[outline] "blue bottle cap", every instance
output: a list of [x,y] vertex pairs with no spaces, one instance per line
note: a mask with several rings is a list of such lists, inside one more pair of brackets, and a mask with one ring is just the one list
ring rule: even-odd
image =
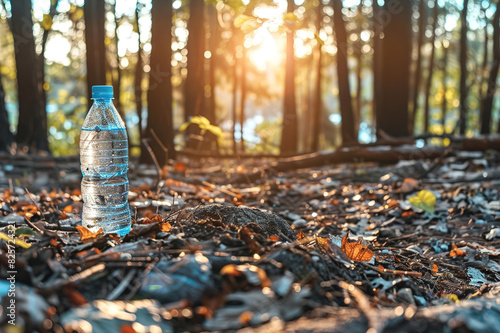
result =
[[92,99],[107,98],[113,98],[113,88],[112,86],[102,85],[98,85],[96,86],[92,86]]

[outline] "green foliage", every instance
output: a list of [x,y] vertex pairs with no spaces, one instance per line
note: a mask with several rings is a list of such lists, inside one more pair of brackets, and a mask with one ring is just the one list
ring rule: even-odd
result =
[[210,124],[210,122],[206,117],[202,116],[193,116],[189,121],[182,124],[178,131],[184,132],[190,125],[197,125],[201,131],[201,135],[203,135],[207,132],[209,132],[213,134],[218,138],[222,138],[222,131],[220,127]]

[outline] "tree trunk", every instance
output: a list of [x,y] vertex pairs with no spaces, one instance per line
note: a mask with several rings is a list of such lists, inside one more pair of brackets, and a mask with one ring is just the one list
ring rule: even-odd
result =
[[[497,80],[500,63],[500,0],[497,4],[497,8],[493,20],[493,25],[494,29],[493,34],[493,62],[488,81],[488,87],[481,104],[481,134],[489,134],[491,127],[491,121],[493,102],[494,97],[497,90]],[[500,132],[500,122],[497,131]]]
[[483,53],[483,61],[479,79],[480,79],[479,91],[480,99],[483,100],[485,96],[485,92],[484,89],[487,84],[487,76],[488,54],[489,53],[488,46],[489,40],[488,35],[488,31],[489,23],[488,18],[486,14],[486,10],[482,10],[485,18],[484,37],[485,39],[483,45],[484,46]]
[[185,116],[185,121],[188,121],[191,116],[198,115],[204,115],[202,109],[204,97],[204,46],[205,42],[204,29],[204,0],[189,0],[189,10],[190,14],[187,26],[189,35],[186,48],[188,52],[187,57],[187,76],[185,82],[185,94],[184,98]]
[[429,61],[429,65],[427,81],[426,83],[424,111],[424,133],[429,133],[429,116],[430,112],[429,101],[433,75],[435,58],[435,50],[436,30],[439,10],[438,9],[438,5],[437,0],[434,1],[433,19],[432,28],[431,49],[431,53]]
[[380,51],[381,72],[380,83],[380,109],[377,104],[377,132],[379,137],[385,134],[394,137],[405,137],[409,136],[409,105],[411,52],[412,46],[412,26],[411,21],[413,1],[409,0],[408,1],[398,2],[395,7],[393,2],[386,2],[383,8],[385,12],[390,13],[391,20],[387,22],[384,28],[384,39],[381,40]]
[[48,144],[47,127],[45,110],[42,110],[40,102],[37,68],[37,59],[33,35],[33,25],[31,11],[31,0],[18,0],[11,2],[12,20],[12,31],[14,38],[14,45],[17,75],[17,79],[19,110],[19,119],[17,131],[16,140],[18,147],[25,151],[35,149],[48,151]]
[[334,30],[337,42],[337,48],[338,50],[336,54],[339,95],[340,105],[340,109],[342,120],[342,139],[343,145],[347,145],[355,143],[356,141],[354,125],[352,101],[349,83],[349,73],[347,59],[347,35],[344,20],[342,16],[342,2],[339,0],[333,0],[333,5],[334,13],[333,18],[334,26]]
[[[40,102],[42,113],[41,115],[43,123],[47,124],[47,116],[46,109],[47,103],[46,88],[45,73],[45,55],[46,45],[51,28],[51,26],[47,29],[44,28],[42,39],[42,50],[38,58],[38,63],[37,61],[39,75],[38,82],[39,82],[38,86],[39,92]],[[51,1],[51,5],[49,11],[49,15],[51,22],[56,14],[59,0],[54,0],[56,1]]]
[[[283,121],[281,139],[280,150],[282,155],[287,155],[295,153],[297,151],[298,143],[298,127],[296,106],[295,93],[295,75],[294,30],[291,26],[287,33],[286,56],[285,72],[284,95],[284,102]],[[287,0],[287,11],[290,13],[294,11],[295,5],[293,0]]]
[[87,65],[87,90],[89,106],[92,94],[92,86],[97,85],[102,85],[106,84],[105,43],[104,45],[105,33],[105,10],[104,1],[100,0],[87,0],[84,4],[85,30]]
[[135,17],[137,26],[138,36],[138,42],[137,61],[135,69],[134,80],[135,101],[136,105],[136,110],[139,120],[138,124],[139,134],[139,141],[140,143],[143,136],[142,117],[143,102],[142,104],[143,92],[142,88],[143,70],[142,49],[141,36],[141,32],[139,22],[139,12],[140,14],[139,1],[135,12]]
[[383,27],[380,14],[381,9],[377,1],[373,1],[372,7],[373,9],[372,28],[374,33],[373,42],[373,50],[374,50],[372,58],[373,82],[373,89],[372,112],[372,120],[374,125],[376,125],[378,121],[378,114],[381,112],[382,108],[380,97],[381,95],[381,50],[381,43],[380,34],[382,31]]
[[[312,111],[312,138],[311,149],[314,153],[319,150],[319,141],[321,130],[320,123],[322,107],[322,57],[323,59],[322,50],[322,43],[318,42],[316,50],[317,57],[316,64],[316,70],[314,94],[314,103]],[[322,1],[320,1],[317,7],[316,16],[316,32],[319,37],[321,27],[321,23],[323,19],[323,8]]]
[[4,151],[9,152],[11,148],[13,141],[13,136],[10,130],[7,111],[5,101],[5,94],[0,76],[0,151]]
[[361,123],[362,107],[362,48],[363,44],[359,38],[358,48],[356,46],[356,60],[357,64],[356,71],[356,106],[354,116],[354,130],[355,138],[359,138],[359,127]]
[[245,119],[245,107],[247,91],[247,87],[246,83],[247,77],[247,71],[246,64],[247,60],[245,47],[242,44],[242,58],[240,63],[241,67],[240,80],[240,87],[241,91],[240,100],[240,106],[239,110],[240,112],[239,116],[240,130],[240,153],[245,153],[245,144],[243,136],[243,130]]
[[233,136],[232,134],[233,144],[233,154],[238,155],[238,150],[236,138],[237,111],[238,83],[238,63],[239,63],[237,55],[238,54],[237,49],[237,45],[236,43],[233,55],[234,59],[234,63],[232,67],[233,86],[232,97],[232,117],[233,123],[232,130]]
[[[148,142],[160,166],[164,165],[168,162],[168,158],[175,159],[174,133],[173,125],[172,106],[171,64],[172,52],[171,46],[172,40],[171,30],[172,26],[172,0],[152,0],[152,12],[151,43],[152,47],[150,61],[151,70],[149,76],[149,87],[147,92],[148,110],[148,118],[145,138]],[[147,152],[143,149],[141,160],[147,161]],[[166,153],[161,145],[165,146],[168,151]]]
[[443,47],[442,69],[443,75],[442,80],[443,98],[441,106],[442,116],[443,135],[444,134],[446,134],[446,125],[447,103],[447,99],[446,95],[447,91],[447,65],[449,49],[449,45],[448,47]]
[[412,120],[410,126],[410,133],[414,133],[414,129],[416,122],[416,118],[418,110],[418,103],[420,88],[420,84],[422,76],[422,49],[426,26],[427,20],[427,8],[426,4],[427,0],[419,0],[419,18],[418,25],[419,29],[417,39],[417,55],[415,71],[413,90],[413,95]]
[[119,22],[116,13],[116,2],[113,6],[114,26],[114,39],[116,51],[116,78],[113,83],[114,88],[114,92],[115,104],[119,113],[122,117],[125,122],[125,114],[122,108],[121,99],[121,87],[122,75],[120,67],[120,57],[118,53],[118,45],[119,41],[118,36],[118,28]]
[[461,15],[461,29],[459,63],[460,61],[460,79],[459,92],[460,96],[459,101],[459,109],[460,113],[459,118],[459,131],[460,135],[465,135],[466,130],[467,126],[467,107],[466,103],[467,99],[467,88],[466,83],[468,71],[467,70],[467,24],[468,4],[469,0],[464,0],[463,4],[464,6]]
[[211,55],[209,60],[208,77],[208,82],[210,90],[207,100],[206,116],[209,121],[213,124],[217,124],[216,117],[216,110],[215,87],[216,83],[215,74],[216,67],[217,65],[216,60],[216,56],[218,40],[219,36],[217,16],[217,11],[215,5],[211,3],[207,5],[207,12],[209,20],[209,26],[210,32],[208,36],[208,47]]

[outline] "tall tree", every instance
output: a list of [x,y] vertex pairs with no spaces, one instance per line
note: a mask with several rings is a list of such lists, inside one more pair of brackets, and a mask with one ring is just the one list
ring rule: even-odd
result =
[[468,92],[466,83],[468,74],[467,69],[467,33],[468,29],[467,25],[468,7],[469,0],[463,0],[463,9],[461,15],[460,43],[459,59],[460,65],[460,74],[459,95],[460,93],[459,102],[459,129],[460,135],[464,135],[466,131],[467,125],[467,96]]
[[247,61],[246,50],[244,46],[242,46],[242,58],[240,62],[240,92],[241,90],[240,99],[239,115],[240,133],[240,152],[243,153],[245,152],[245,144],[243,136],[243,131],[245,119],[245,110],[247,90]]
[[431,52],[429,60],[429,64],[427,80],[425,88],[424,116],[424,133],[427,133],[429,130],[429,121],[430,109],[429,104],[430,94],[432,83],[432,79],[434,70],[435,54],[436,29],[437,25],[438,17],[439,10],[437,0],[435,0],[434,3],[433,16],[432,31],[432,35],[430,43],[431,43]]
[[44,123],[47,123],[46,108],[47,102],[46,91],[48,88],[46,84],[45,75],[45,53],[47,40],[49,35],[51,31],[53,19],[57,12],[57,7],[59,3],[59,0],[51,1],[48,17],[49,18],[45,18],[42,24],[44,31],[43,31],[41,47],[42,49],[37,61],[39,78],[38,76],[40,102],[42,110],[45,110],[42,113],[42,118]]
[[216,123],[216,108],[215,89],[216,81],[215,76],[217,64],[217,56],[216,56],[219,33],[217,17],[217,10],[215,4],[211,3],[207,5],[207,12],[209,29],[209,33],[207,35],[208,43],[208,48],[210,53],[208,73],[207,77],[208,77],[207,83],[210,88],[207,98],[206,112],[206,116],[209,121],[214,124]]
[[381,91],[381,42],[380,35],[382,31],[382,26],[381,17],[380,13],[381,9],[377,1],[373,1],[372,6],[373,15],[372,22],[372,27],[374,34],[373,39],[373,52],[372,60],[373,80],[373,90],[372,111],[372,115],[373,123],[376,124],[377,122],[377,116],[380,111],[382,106],[380,101]]
[[[481,134],[489,134],[491,129],[491,121],[493,102],[494,97],[497,90],[497,80],[500,63],[500,1],[499,1],[494,15],[493,22],[493,61],[488,81],[488,87],[486,93],[481,101]],[[500,122],[497,131],[500,132]]]
[[419,10],[418,29],[419,27],[417,38],[417,55],[415,71],[414,80],[413,91],[412,120],[410,123],[410,133],[413,133],[417,115],[418,109],[418,102],[420,89],[420,85],[422,74],[422,49],[426,26],[427,20],[427,5],[426,7],[427,0],[419,0]]
[[31,0],[17,0],[11,1],[12,21],[12,32],[14,39],[14,45],[17,75],[18,96],[19,108],[19,118],[16,139],[19,147],[25,147],[30,150],[36,149],[45,151],[49,151],[46,117],[45,113],[40,104],[39,87],[37,71],[37,59],[35,48],[33,33],[33,24],[31,12]]
[[105,44],[105,5],[103,0],[86,0],[84,5],[86,50],[87,78],[87,86],[88,102],[91,98],[93,85],[102,85],[106,84]]
[[409,98],[410,86],[409,88],[412,44],[412,10],[413,0],[407,0],[398,2],[386,1],[384,5],[384,10],[391,15],[389,21],[385,24],[383,32],[384,34],[379,50],[380,54],[381,75],[379,83],[380,84],[379,103],[376,108],[377,112],[377,132],[379,137],[384,133],[393,137],[402,137],[409,136]]
[[191,116],[198,115],[205,115],[202,111],[204,95],[204,53],[205,49],[204,20],[204,0],[189,0],[189,18],[187,26],[189,33],[186,49],[187,49],[187,76],[185,82],[184,109],[185,107],[185,120],[188,121]]
[[[175,158],[174,134],[173,129],[172,105],[171,65],[172,51],[171,47],[172,39],[171,31],[172,27],[172,0],[153,0],[152,3],[151,51],[150,62],[151,69],[149,77],[149,87],[147,92],[148,112],[147,128],[144,136],[151,148],[160,166],[167,164],[167,158]],[[146,154],[143,149],[141,160],[147,161]],[[168,151],[163,150],[165,146]]]
[[347,60],[347,34],[342,12],[343,7],[341,0],[333,0],[334,16],[333,14],[334,29],[337,42],[337,46],[338,50],[336,55],[338,82],[340,105],[340,109],[342,120],[342,139],[343,145],[352,144],[356,142],[353,113],[353,109],[349,83],[349,72]]
[[0,76],[0,151],[9,151],[11,146],[13,142],[13,136],[10,130],[9,125],[8,116],[6,108],[5,99],[5,94],[2,82]]
[[114,0],[116,1],[112,7],[113,8],[114,26],[114,40],[116,52],[115,53],[116,69],[115,67],[116,76],[117,77],[113,76],[113,84],[114,90],[115,104],[122,118],[124,118],[124,111],[121,104],[121,90],[122,74],[120,66],[120,57],[118,51],[118,46],[119,42],[118,33],[119,21],[117,16],[116,5],[118,0]]
[[[320,129],[320,123],[322,107],[322,57],[323,59],[322,50],[322,43],[318,41],[316,51],[317,56],[316,63],[316,72],[314,92],[314,104],[312,110],[312,142],[311,147],[312,151],[318,151],[319,147]],[[323,8],[322,1],[320,1],[316,9],[316,32],[319,37],[321,27],[321,23],[323,20]]]
[[[295,70],[294,37],[294,30],[293,23],[288,25],[288,29],[286,33],[287,38],[286,47],[285,80],[284,85],[284,103],[282,132],[281,136],[280,151],[282,155],[287,155],[295,153],[297,151],[298,143],[298,126],[295,93]],[[293,0],[287,0],[287,13],[293,13],[295,5]]]
[[447,99],[446,95],[447,91],[447,64],[448,60],[449,46],[444,46],[443,44],[442,66],[442,84],[443,94],[441,106],[442,119],[443,133],[446,134],[446,124],[447,104]]
[[135,12],[135,18],[137,26],[138,40],[137,62],[136,64],[134,76],[134,88],[135,94],[136,112],[138,116],[139,122],[139,138],[142,139],[143,133],[143,122],[142,117],[143,101],[142,103],[143,95],[142,83],[143,77],[143,60],[142,58],[143,54],[143,50],[141,40],[141,32],[140,25],[139,21],[141,8],[140,7],[139,1],[137,1],[137,6]]

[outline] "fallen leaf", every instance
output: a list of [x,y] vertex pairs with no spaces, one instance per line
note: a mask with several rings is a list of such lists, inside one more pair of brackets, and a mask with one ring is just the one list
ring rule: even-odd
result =
[[347,234],[342,238],[341,247],[342,251],[345,253],[350,260],[359,261],[370,261],[373,256],[373,252],[365,246],[357,242],[348,242],[348,236]]
[[164,223],[160,223],[160,227],[162,232],[170,232],[170,231],[172,228],[171,224],[168,221]]
[[400,189],[402,193],[407,193],[415,191],[419,186],[419,182],[416,179],[412,178],[405,178],[403,181],[403,182]]
[[435,264],[433,264],[432,269],[433,272],[435,273],[439,272],[437,271],[439,270],[437,265]]
[[270,241],[271,239],[274,243],[275,242],[279,241],[279,237],[275,235],[271,235],[270,237],[269,235]]
[[421,190],[418,194],[410,198],[409,199],[410,204],[419,209],[421,209],[430,214],[434,214],[435,210],[436,199],[435,195],[431,192],[426,190]]
[[240,324],[245,325],[249,324],[253,316],[253,313],[249,311],[246,311],[240,314],[238,321],[239,319]]
[[306,237],[303,231],[301,229],[296,235],[296,236],[298,240],[302,239]]
[[100,229],[96,232],[95,233],[91,231],[87,228],[83,226],[76,226],[77,229],[81,236],[81,241],[90,240],[95,238],[99,235],[102,235],[103,233],[102,228],[98,228]]
[[449,254],[451,256],[449,257],[463,256],[465,254],[463,250],[456,248],[458,247],[454,244],[452,244],[452,249]]
[[330,249],[328,242],[329,241],[325,238],[317,237],[316,239],[318,246],[319,247],[321,251],[326,252]]

